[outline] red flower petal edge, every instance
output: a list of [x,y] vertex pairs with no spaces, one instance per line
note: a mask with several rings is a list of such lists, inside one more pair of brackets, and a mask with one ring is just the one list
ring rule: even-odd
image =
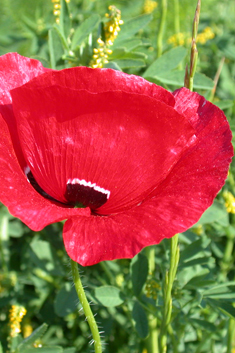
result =
[[39,230],[51,223],[66,219],[63,232],[65,248],[70,257],[83,265],[91,265],[100,261],[132,257],[145,246],[159,243],[164,238],[186,230],[195,223],[210,205],[225,181],[233,153],[229,126],[222,111],[199,95],[184,88],[172,93],[139,77],[108,69],[92,69],[81,67],[56,71],[44,69],[39,62],[12,53],[0,57],[1,94],[0,121],[2,136],[0,143],[0,179],[1,183],[0,198],[14,216],[18,217],[33,230]]

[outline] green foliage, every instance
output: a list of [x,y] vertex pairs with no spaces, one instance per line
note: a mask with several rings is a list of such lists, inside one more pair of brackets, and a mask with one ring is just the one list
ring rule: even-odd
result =
[[[54,224],[35,234],[18,220],[13,218],[2,205],[0,211],[0,353],[31,353],[39,351],[43,353],[89,353],[95,348],[88,344],[90,332],[71,282],[70,273],[62,239],[62,223]],[[235,313],[235,260],[234,256],[235,216],[227,212],[221,192],[215,201],[191,230],[179,235],[180,245],[180,259],[176,279],[173,286],[172,321],[169,328],[168,351],[178,353],[230,352],[235,345],[234,325]],[[100,330],[104,331],[105,353],[142,353],[158,333],[162,321],[163,279],[169,267],[169,239],[154,247],[154,267],[150,262],[145,249],[132,260],[117,260],[83,269],[83,282],[100,326]],[[90,65],[94,48],[97,48],[97,41],[107,20],[104,16],[110,2],[71,0],[69,5],[63,0],[59,24],[55,23],[52,1],[38,0],[34,2],[27,0],[0,0],[1,9],[0,16],[0,55],[12,51],[41,60],[43,65],[55,69],[61,69],[79,65]],[[173,2],[169,2],[167,21],[163,35],[163,55],[157,58],[157,38],[161,13],[159,4],[151,14],[143,14],[144,0],[117,2],[116,6],[121,9],[124,22],[112,48],[106,67],[140,75],[171,90],[183,86],[185,65],[189,62],[189,43],[174,47],[168,41],[169,37],[175,34],[175,18]],[[234,1],[206,0],[203,4],[199,33],[209,25],[216,36],[203,44],[198,43],[199,61],[194,81],[194,87],[225,111],[234,133],[235,95],[235,70]],[[22,334],[9,341],[9,310],[13,304],[25,305],[27,313],[21,324]],[[195,1],[181,0],[180,5],[180,31],[190,36],[195,7]],[[215,95],[211,96],[214,85],[213,79],[223,56],[225,60]],[[235,193],[234,168],[233,163],[224,189]],[[29,337],[25,338],[28,325],[33,331]]]
[[133,291],[136,296],[139,296],[148,276],[148,258],[141,253],[137,255],[131,260],[131,275],[132,285]]
[[135,324],[135,328],[139,336],[139,337],[143,339],[147,337],[148,333],[148,321],[147,317],[146,312],[141,305],[137,302],[135,302],[132,313],[132,316]]
[[168,73],[172,74],[172,70],[174,70],[185,58],[188,52],[186,48],[179,46],[180,47],[173,48],[168,51],[154,61],[143,74],[144,75],[142,76],[146,78],[157,77],[163,73]]
[[112,286],[109,286],[105,285],[107,286],[102,286],[95,289],[95,296],[98,301],[103,305],[107,307],[114,307],[119,305],[123,303],[122,294],[120,290],[116,287]]

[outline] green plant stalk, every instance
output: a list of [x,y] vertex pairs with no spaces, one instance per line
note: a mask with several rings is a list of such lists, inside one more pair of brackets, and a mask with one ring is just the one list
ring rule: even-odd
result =
[[7,260],[6,260],[8,257],[8,249],[7,245],[9,236],[8,233],[8,218],[7,216],[3,216],[1,220],[0,227],[0,255],[1,259],[2,267],[3,272],[6,273],[8,272],[8,267]]
[[194,77],[196,70],[197,63],[198,57],[198,53],[196,45],[199,21],[200,14],[201,0],[198,0],[194,18],[193,22],[192,37],[192,38],[190,61],[189,71],[187,67],[186,68],[184,83],[184,86],[192,91],[193,89],[193,85]]
[[179,343],[179,339],[178,332],[177,333],[177,339],[176,341],[175,334],[175,333],[171,325],[172,324],[169,324],[168,329],[169,334],[171,338],[172,346],[173,353],[178,353],[177,344],[178,341]]
[[[151,312],[148,314],[149,330],[149,335],[146,340],[146,348],[148,353],[159,353],[158,346],[158,334],[157,323],[157,319]],[[156,250],[155,246],[150,246],[146,248],[146,254],[148,258],[148,265],[149,269],[148,270],[150,275],[153,275],[155,270],[155,256]]]
[[[174,26],[175,34],[179,35],[180,31],[180,21],[179,4],[179,0],[174,0]],[[184,69],[183,68],[182,62],[178,65],[178,69],[180,70]]]
[[161,18],[160,23],[158,35],[157,42],[157,57],[160,57],[162,54],[163,48],[163,37],[164,29],[166,21],[167,11],[167,0],[162,0],[161,4],[162,10]]
[[227,339],[227,349],[226,353],[231,353],[232,351],[233,342],[233,338],[235,330],[235,325],[234,320],[230,318],[229,323]]
[[211,92],[211,94],[209,98],[209,101],[213,101],[217,86],[220,75],[225,61],[225,57],[223,57],[220,62],[219,65],[219,66],[214,79],[214,86]]
[[146,347],[148,353],[159,353],[158,346],[158,339],[157,322],[157,318],[150,314],[149,316],[148,314],[149,326],[149,335],[147,339],[146,338],[146,343],[145,347]]
[[167,353],[167,334],[168,328],[171,322],[172,306],[172,296],[171,296],[173,284],[176,274],[179,261],[179,254],[178,237],[178,233],[171,239],[170,258],[170,270],[166,273],[163,284],[163,305],[162,320],[160,329],[159,342],[159,353]]
[[77,263],[72,260],[71,261],[71,266],[73,279],[78,297],[81,304],[88,323],[91,330],[94,343],[95,351],[95,353],[102,353],[102,347],[101,340],[97,324],[94,317],[84,291],[82,283],[80,277],[78,269]]
[[194,39],[193,39],[192,43],[191,58],[190,66],[189,83],[189,87],[188,87],[192,92],[193,88],[193,85],[194,77],[196,70],[197,63],[198,57],[198,53]]
[[174,26],[175,32],[176,34],[180,33],[180,23],[179,8],[179,0],[174,0]]

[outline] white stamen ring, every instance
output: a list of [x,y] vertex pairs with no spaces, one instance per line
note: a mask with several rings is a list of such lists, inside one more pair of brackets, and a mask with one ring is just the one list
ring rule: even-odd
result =
[[75,179],[68,179],[67,184],[77,184],[85,186],[87,186],[94,189],[95,190],[104,194],[107,195],[107,199],[109,199],[110,195],[110,191],[100,187],[96,185],[96,183],[87,182],[87,181],[83,179],[81,180],[77,178],[73,178]]

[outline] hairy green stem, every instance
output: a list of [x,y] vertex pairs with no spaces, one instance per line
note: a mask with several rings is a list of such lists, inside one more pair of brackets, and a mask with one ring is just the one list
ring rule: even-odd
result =
[[157,42],[157,55],[159,58],[162,54],[163,48],[162,50],[163,44],[162,46],[163,40],[163,36],[166,19],[167,13],[167,0],[162,0],[161,4],[162,10],[160,23],[158,35]]
[[159,338],[159,349],[160,353],[167,353],[167,334],[168,328],[171,322],[172,306],[172,296],[171,296],[173,284],[176,274],[179,261],[179,254],[178,237],[178,233],[171,239],[170,256],[170,270],[166,273],[163,284],[163,306],[162,319]]
[[97,324],[94,317],[84,291],[80,277],[78,269],[77,263],[72,260],[71,261],[71,266],[73,279],[75,286],[76,291],[78,295],[79,300],[81,304],[86,318],[92,333],[93,341],[94,341],[95,353],[102,353],[102,347],[101,340]]

